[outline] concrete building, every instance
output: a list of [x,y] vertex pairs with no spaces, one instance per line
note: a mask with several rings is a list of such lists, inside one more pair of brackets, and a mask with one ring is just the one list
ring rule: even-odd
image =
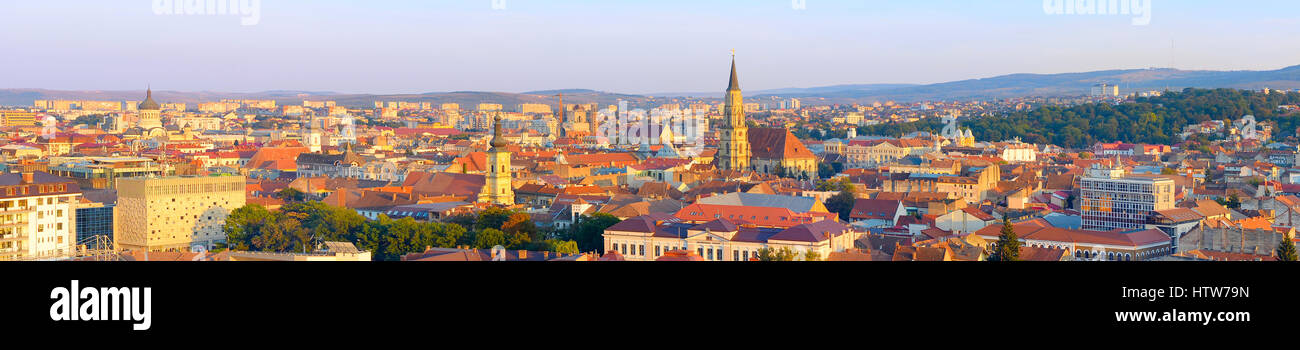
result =
[[165,176],[172,172],[171,167],[158,163],[152,159],[139,157],[88,157],[84,158],[65,158],[56,164],[53,160],[49,169],[52,174],[68,178],[76,182],[84,188],[103,189],[113,189],[116,183],[115,179],[145,176]]
[[188,251],[193,245],[202,245],[210,249],[217,243],[225,241],[224,224],[229,213],[245,204],[245,178],[241,176],[214,176],[210,177],[179,176],[175,177],[143,177],[117,179],[118,199],[114,214],[114,246],[123,250],[168,251]]
[[73,253],[76,243],[76,223],[75,206],[79,203],[81,195],[80,187],[74,181],[42,172],[0,174],[0,260],[55,258]]
[[1081,194],[1083,229],[1100,231],[1144,229],[1153,212],[1174,208],[1174,180],[1155,176],[1126,176],[1122,166],[1109,167],[1096,164],[1080,182],[1079,186]]
[[34,112],[19,110],[0,110],[0,126],[7,127],[13,126],[24,127],[31,127],[36,125],[36,113]]

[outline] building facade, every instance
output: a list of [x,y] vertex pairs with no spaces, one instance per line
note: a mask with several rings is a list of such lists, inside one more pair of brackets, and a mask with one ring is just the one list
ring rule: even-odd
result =
[[721,218],[702,223],[694,223],[687,219],[649,215],[625,220],[606,229],[603,235],[605,252],[617,252],[629,261],[652,261],[668,255],[673,251],[693,251],[706,261],[749,261],[757,258],[761,249],[789,249],[797,254],[801,261],[815,255],[823,259],[833,252],[841,252],[853,247],[853,242],[862,235],[841,222],[826,220],[789,226],[781,225],[766,225],[740,220]]
[[1082,216],[1083,220],[1082,228],[1086,230],[1107,231],[1118,229],[1125,230],[1144,229],[1149,218],[1154,212],[1174,208],[1174,183],[1171,179],[1148,176],[1126,176],[1122,167],[1109,167],[1095,165],[1080,182]]
[[76,224],[75,205],[80,202],[81,190],[75,182],[43,172],[11,173],[0,175],[0,260],[51,259],[74,253],[76,242]]
[[192,246],[202,245],[209,249],[226,239],[223,229],[227,216],[234,210],[245,205],[245,178],[241,176],[215,176],[207,177],[185,176],[181,177],[146,177],[118,179],[118,200],[114,213],[114,244],[120,250],[165,251],[188,251]]

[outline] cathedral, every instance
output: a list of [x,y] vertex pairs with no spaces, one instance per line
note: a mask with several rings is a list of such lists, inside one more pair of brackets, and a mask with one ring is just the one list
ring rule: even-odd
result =
[[719,150],[714,161],[718,168],[728,170],[754,171],[759,173],[780,175],[786,177],[813,179],[817,176],[817,157],[786,128],[755,128],[751,130],[746,124],[743,106],[743,96],[739,85],[734,56],[733,55],[729,85],[726,91],[724,106],[724,119],[719,128],[720,135]]
[[163,126],[161,120],[161,105],[152,98],[152,93],[151,88],[147,90],[146,99],[138,105],[138,110],[139,120],[136,127],[126,130],[127,136],[137,136],[140,138],[154,138],[167,136],[167,131]]

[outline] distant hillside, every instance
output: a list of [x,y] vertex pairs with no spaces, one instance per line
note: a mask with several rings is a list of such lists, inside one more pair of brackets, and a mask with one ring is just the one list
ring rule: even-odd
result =
[[[300,104],[304,100],[333,100],[344,106],[363,108],[373,107],[374,101],[394,101],[444,103],[459,103],[466,109],[481,103],[498,103],[509,107],[523,103],[556,103],[555,93],[564,92],[565,103],[585,103],[616,104],[620,98],[634,104],[642,103],[648,99],[642,96],[601,92],[589,90],[571,90],[543,91],[521,94],[497,92],[438,92],[419,94],[376,95],[372,94],[341,94],[330,92],[273,91],[250,93],[196,92],[183,92],[154,90],[154,100],[166,103],[193,103],[218,101],[224,99],[274,99],[280,104]],[[0,89],[0,105],[15,106],[31,106],[34,100],[53,99],[126,101],[138,101],[144,99],[145,91],[66,91],[39,89]]]
[[1113,70],[1077,73],[1047,74],[1015,74],[996,77],[890,89],[799,94],[793,96],[818,97],[833,101],[848,102],[942,100],[957,100],[1003,98],[1030,96],[1057,97],[1087,95],[1094,84],[1105,83],[1120,86],[1121,93],[1155,90],[1193,88],[1215,88],[1258,89],[1266,87],[1278,89],[1300,89],[1300,65],[1271,71],[1187,71],[1172,69],[1149,69]]
[[[746,91],[746,97],[758,100],[775,96],[804,98],[804,104],[858,103],[881,102],[890,100],[904,102],[924,100],[969,100],[1033,96],[1048,97],[1066,97],[1087,95],[1094,84],[1103,83],[1120,86],[1121,93],[1140,91],[1189,88],[1278,89],[1300,89],[1300,65],[1270,71],[1187,71],[1172,69],[1135,69],[1053,74],[1016,74],[927,85],[891,84],[859,84]],[[616,104],[621,98],[636,106],[665,97],[721,98],[723,91],[663,93],[643,95],[624,94],[583,89],[559,89],[519,93],[463,91],[381,95],[302,91],[272,91],[245,93],[154,91],[155,99],[161,102],[180,102],[191,103],[224,99],[274,99],[284,104],[297,104],[304,100],[334,100],[343,105],[353,107],[372,107],[374,101],[398,101],[444,103],[458,103],[465,107],[487,102],[510,106],[522,103],[556,103],[556,94],[564,93],[565,103],[585,103]],[[39,89],[0,89],[0,105],[28,106],[36,99],[137,100],[143,99],[144,91],[62,91]]]
[[[0,89],[0,105],[17,106],[31,106],[34,100],[54,99],[77,100],[130,101],[139,101],[145,99],[145,90],[130,90],[108,91],[99,90],[87,91],[74,91],[39,89]],[[288,91],[283,90],[249,93],[207,92],[184,92],[161,90],[154,90],[153,95],[156,101],[170,103],[190,103],[218,101],[222,99],[272,99],[288,101],[292,100],[299,104],[304,99],[318,99],[322,96],[331,96],[337,93],[330,92]]]
[[[915,84],[847,84],[845,85],[836,85],[819,87],[803,88],[790,88],[774,89],[751,91],[746,91],[746,94],[755,97],[780,96],[801,95],[814,95],[834,93],[841,93],[864,92],[919,86]],[[651,96],[668,97],[723,98],[723,91],[721,90],[714,92],[670,92],[647,94]]]

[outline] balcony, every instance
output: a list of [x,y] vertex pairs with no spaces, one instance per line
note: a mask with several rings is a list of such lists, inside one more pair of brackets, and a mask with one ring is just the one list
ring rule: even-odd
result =
[[0,208],[0,214],[22,214],[34,212],[36,208],[30,207],[9,207],[7,208]]
[[27,239],[27,234],[23,233],[12,233],[8,234],[0,234],[0,242],[11,241],[18,241]]

